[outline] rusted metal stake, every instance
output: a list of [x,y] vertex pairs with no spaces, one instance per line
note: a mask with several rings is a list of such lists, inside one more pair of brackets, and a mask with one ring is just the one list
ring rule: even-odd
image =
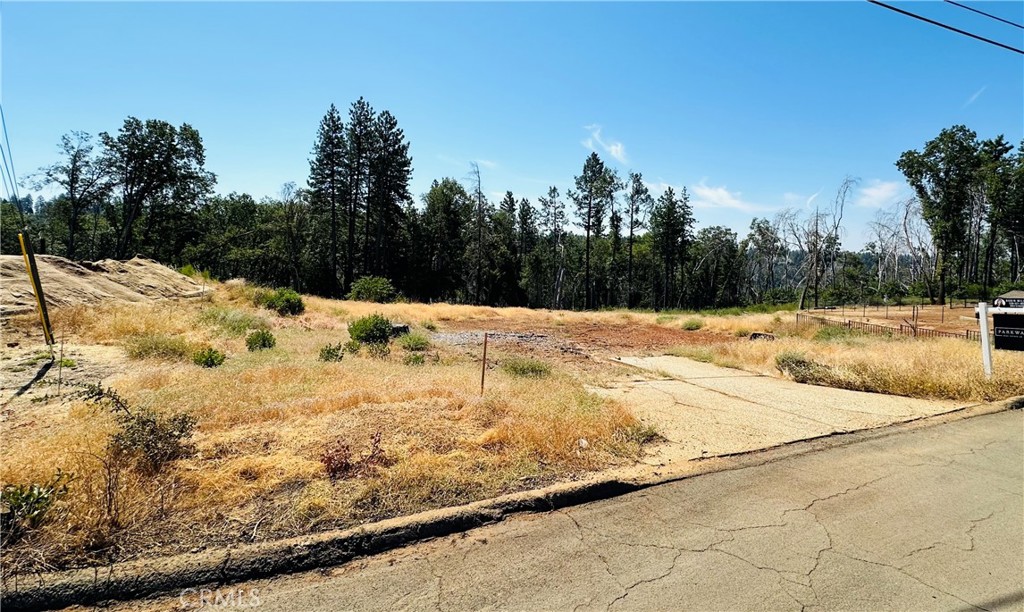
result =
[[483,395],[487,362],[487,353],[488,333],[484,332],[483,354],[481,376],[480,390],[480,394]]

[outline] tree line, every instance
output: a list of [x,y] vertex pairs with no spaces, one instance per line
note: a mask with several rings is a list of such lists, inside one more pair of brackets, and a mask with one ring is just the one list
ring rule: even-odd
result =
[[305,187],[286,183],[277,196],[258,199],[243,193],[215,194],[216,176],[206,169],[203,140],[193,126],[129,117],[115,134],[71,132],[60,139],[57,162],[36,172],[28,183],[58,195],[2,202],[2,253],[17,253],[17,229],[26,226],[40,251],[77,259],[126,258],[137,254],[177,267],[188,265],[219,278],[243,277],[253,282],[331,297],[344,297],[359,277],[387,277],[404,296],[413,300],[574,309],[625,307],[652,309],[713,308],[762,303],[810,306],[900,299],[915,294],[938,302],[950,296],[981,297],[1021,282],[1024,229],[1024,156],[1001,136],[985,141],[962,125],[947,129],[920,150],[907,150],[896,163],[917,196],[878,213],[871,225],[872,240],[859,252],[843,249],[843,216],[857,180],[844,179],[831,202],[812,210],[784,210],[772,218],[754,218],[744,237],[724,226],[698,227],[687,188],[667,188],[655,197],[638,171],[621,176],[595,153],[588,155],[568,189],[553,185],[534,203],[509,191],[496,203],[486,197],[480,168],[472,163],[467,178],[438,178],[416,201],[409,188],[413,168],[407,140],[394,115],[359,98],[344,115],[332,104],[315,132]]

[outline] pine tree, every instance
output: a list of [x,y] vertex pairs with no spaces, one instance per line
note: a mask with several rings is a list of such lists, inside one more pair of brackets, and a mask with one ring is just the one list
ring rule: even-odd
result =
[[548,285],[551,289],[549,307],[555,309],[561,308],[565,261],[563,238],[566,221],[565,206],[560,199],[559,189],[555,186],[551,186],[546,197],[539,198],[541,206],[540,223],[543,237],[548,246],[547,261],[547,268],[551,271]]
[[635,303],[634,274],[634,245],[637,231],[644,228],[645,224],[644,219],[653,204],[653,200],[646,185],[643,181],[642,174],[633,172],[629,176],[627,183],[627,191],[626,207],[628,236],[627,241],[628,258],[627,263],[627,307],[633,307]]
[[373,219],[375,227],[374,246],[368,267],[370,274],[383,274],[390,278],[394,277],[394,245],[396,238],[400,236],[404,222],[403,206],[411,200],[409,185],[412,169],[412,161],[409,155],[409,144],[405,139],[403,130],[398,127],[397,119],[386,110],[377,115],[374,125],[376,146],[370,165],[370,188],[368,196],[369,207],[375,214]]
[[496,287],[490,302],[505,305],[518,305],[520,301],[518,281],[519,281],[519,243],[516,226],[517,222],[517,202],[510,190],[505,195],[493,217],[495,243],[492,251],[495,262]]
[[[330,273],[326,277],[326,286],[315,285],[313,290],[322,291],[333,297],[339,297],[339,227],[342,215],[347,219],[352,219],[349,210],[345,208],[348,188],[346,157],[347,151],[344,127],[340,114],[333,103],[321,121],[310,164],[309,184],[312,211],[319,221],[326,217],[329,230],[329,240],[325,250],[330,266]],[[346,252],[346,266],[351,256],[351,251]]]
[[575,178],[576,191],[570,191],[569,196],[575,204],[580,227],[584,229],[585,235],[584,255],[585,259],[585,307],[590,310],[594,307],[591,265],[592,239],[600,238],[603,233],[604,218],[613,198],[617,182],[614,172],[606,166],[596,153],[591,153],[584,164],[583,172]]
[[357,101],[352,104],[349,111],[349,121],[346,132],[346,171],[348,180],[346,257],[345,282],[345,292],[350,287],[355,275],[357,255],[357,231],[359,227],[358,218],[362,217],[363,240],[360,269],[363,273],[367,272],[369,240],[371,219],[370,202],[368,196],[370,180],[370,167],[376,148],[376,141],[374,129],[374,111],[361,96]]

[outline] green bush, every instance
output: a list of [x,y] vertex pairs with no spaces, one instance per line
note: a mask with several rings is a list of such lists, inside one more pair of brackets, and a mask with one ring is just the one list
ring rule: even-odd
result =
[[357,280],[353,283],[350,291],[347,296],[347,299],[351,300],[381,303],[389,303],[393,302],[397,299],[398,295],[396,290],[389,279],[377,276],[366,276]]
[[292,289],[281,288],[271,292],[266,298],[266,307],[277,312],[280,316],[295,315],[303,313],[305,309],[303,301],[300,295]]
[[207,281],[210,281],[212,277],[209,271],[205,271],[197,269],[191,264],[187,264],[179,269],[179,273],[192,278],[201,278]]
[[207,368],[217,367],[223,364],[225,360],[225,354],[212,347],[207,346],[195,352],[192,358],[193,362],[197,365]]
[[118,415],[121,429],[111,438],[110,446],[115,453],[133,457],[142,471],[148,474],[156,474],[169,462],[194,455],[195,447],[190,442],[197,420],[190,414],[180,413],[165,417],[160,416],[149,410],[138,410]]
[[361,343],[357,340],[351,339],[345,343],[343,347],[345,352],[354,355],[358,354],[361,347]]
[[432,332],[438,329],[436,324],[431,320],[425,320],[421,322],[421,326],[425,329]]
[[426,361],[424,354],[420,353],[411,353],[404,356],[403,361],[405,365],[413,366],[417,366],[424,365]]
[[372,314],[355,320],[348,325],[349,334],[352,339],[364,344],[385,344],[389,342],[392,332],[392,325],[391,321],[379,314]]
[[240,336],[251,330],[262,330],[270,328],[265,318],[237,309],[218,307],[211,307],[202,311],[199,316],[200,323],[217,327],[225,334],[233,336]]
[[319,357],[318,357],[320,361],[329,362],[338,362],[342,361],[344,354],[344,345],[340,341],[337,345],[328,344],[320,348]]
[[0,494],[0,504],[5,509],[0,515],[0,534],[4,545],[12,544],[28,531],[36,528],[43,524],[48,513],[54,504],[67,494],[69,484],[74,478],[74,474],[64,473],[58,468],[54,476],[44,483],[16,484],[5,484]]
[[683,329],[689,331],[696,331],[702,329],[704,325],[704,321],[699,318],[690,318],[685,321],[682,326]]
[[160,334],[148,334],[129,337],[125,343],[125,349],[129,357],[133,359],[140,359],[151,358],[173,360],[187,360],[192,354],[195,348],[185,338]]
[[399,337],[397,342],[404,350],[413,352],[422,351],[427,351],[430,347],[430,340],[426,335],[416,332],[412,332]]
[[166,463],[193,455],[196,449],[190,442],[196,423],[196,418],[189,414],[181,413],[161,417],[149,409],[137,409],[130,406],[127,401],[111,389],[96,385],[88,385],[83,394],[83,398],[105,407],[114,414],[120,428],[111,438],[107,447],[113,457],[132,459],[142,471],[151,474],[159,472]]
[[246,343],[247,347],[250,352],[273,348],[276,344],[276,340],[273,334],[268,330],[258,330],[249,334],[246,338]]
[[536,378],[548,376],[551,372],[551,367],[546,362],[531,358],[514,356],[502,360],[501,366],[502,370],[514,377],[534,377]]

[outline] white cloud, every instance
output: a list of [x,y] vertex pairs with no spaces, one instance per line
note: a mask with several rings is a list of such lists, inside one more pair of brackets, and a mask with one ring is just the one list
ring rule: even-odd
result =
[[590,137],[580,142],[586,148],[596,152],[598,151],[598,147],[618,161],[623,164],[628,164],[628,159],[622,142],[603,139],[601,135],[602,126],[595,124],[584,126],[584,129],[590,132]]
[[695,208],[705,208],[734,209],[750,213],[755,212],[763,212],[773,210],[773,208],[749,202],[742,199],[742,192],[729,191],[726,186],[710,186],[706,184],[706,179],[701,179],[701,181],[691,189],[693,196],[692,203]]
[[975,102],[984,92],[987,88],[987,85],[982,87],[972,95],[969,98],[964,104],[962,108],[966,108]]
[[873,179],[865,186],[859,189],[854,203],[857,206],[871,208],[881,208],[897,200],[905,189],[904,184],[899,181],[882,181],[878,179]]

